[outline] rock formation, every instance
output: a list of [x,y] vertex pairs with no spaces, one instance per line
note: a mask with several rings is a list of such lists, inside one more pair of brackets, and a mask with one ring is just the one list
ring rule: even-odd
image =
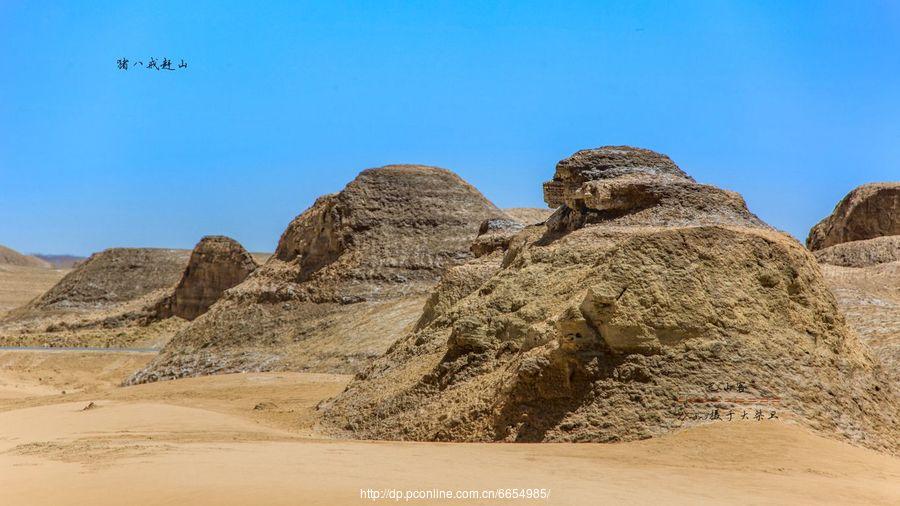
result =
[[473,254],[477,257],[485,255],[497,250],[501,250],[505,251],[508,247],[510,239],[520,231],[524,229],[524,225],[512,219],[495,218],[483,221],[479,228],[478,235],[470,248]]
[[506,252],[496,250],[449,270],[430,298],[417,325],[356,378],[341,395],[321,406],[323,427],[351,437],[415,440],[490,441],[617,441],[646,438],[693,424],[759,418],[787,419],[876,448],[898,450],[900,414],[894,385],[884,380],[882,367],[847,326],[812,255],[791,237],[773,230],[750,212],[738,194],[696,183],[664,155],[626,146],[581,151],[559,163],[554,179],[545,185],[545,201],[558,209],[545,225],[529,226],[510,239]]
[[193,320],[208,310],[222,295],[224,291],[240,283],[259,266],[252,257],[236,240],[222,236],[205,236],[193,249],[188,265],[173,294],[162,302],[157,310],[157,318],[175,316],[189,320]]
[[807,239],[807,247],[811,250],[817,250],[845,242],[864,240],[884,236],[900,235],[900,183],[874,183],[861,186],[853,190],[839,202],[832,213],[812,228]]
[[170,288],[177,283],[187,264],[190,252],[183,250],[144,248],[111,248],[95,254],[67,275],[43,295],[31,303],[28,308],[33,311],[73,311],[105,308],[139,299],[153,292]]
[[831,215],[811,229],[807,243],[821,265],[826,280],[851,325],[871,348],[895,382],[900,378],[900,267],[900,183],[873,183],[856,188],[840,201]]
[[886,263],[900,261],[900,235],[893,235],[842,243],[817,250],[813,252],[817,260],[821,263],[839,266],[861,268]]
[[320,197],[313,206],[292,221],[283,234],[274,255],[242,283],[226,292],[224,297],[182,331],[167,346],[155,361],[129,379],[133,383],[195,375],[246,370],[302,370],[355,372],[415,323],[426,297],[445,269],[473,257],[469,249],[481,223],[486,219],[507,217],[471,186],[448,170],[414,165],[397,165],[365,170],[339,193]]
[[182,250],[143,248],[113,248],[93,255],[67,274],[47,291],[27,304],[7,313],[0,322],[0,343],[13,346],[100,347],[159,346],[174,334],[174,330],[184,322],[164,322],[147,327],[153,320],[154,308],[171,293],[188,263],[190,251]]

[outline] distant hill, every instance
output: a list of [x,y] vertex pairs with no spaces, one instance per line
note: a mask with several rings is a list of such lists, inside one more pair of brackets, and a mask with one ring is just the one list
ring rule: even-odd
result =
[[0,264],[28,267],[43,268],[50,268],[52,267],[50,263],[41,259],[31,256],[25,255],[7,247],[0,245]]
[[55,268],[62,269],[71,269],[75,267],[86,259],[86,257],[62,254],[61,255],[41,254],[34,253],[30,256],[46,261]]

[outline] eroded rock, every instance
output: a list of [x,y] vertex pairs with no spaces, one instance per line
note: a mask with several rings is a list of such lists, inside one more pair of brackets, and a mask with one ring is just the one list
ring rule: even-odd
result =
[[178,333],[151,364],[128,380],[132,383],[245,370],[293,370],[348,373],[358,372],[419,320],[427,296],[445,271],[474,257],[469,249],[481,223],[491,218],[508,218],[473,187],[448,170],[417,165],[395,165],[363,171],[340,192],[322,197],[287,226],[271,259],[223,296],[211,309]]
[[193,320],[208,310],[223,294],[228,289],[240,283],[258,267],[255,260],[236,240],[222,236],[205,236],[193,249],[188,265],[172,295],[162,302],[157,312],[159,318],[175,316],[189,320]]
[[[581,152],[561,165],[547,195],[548,204],[561,206],[545,226],[528,227],[511,237],[499,267],[487,261],[501,254],[497,251],[455,268],[440,285],[424,319],[356,378],[340,396],[323,408],[323,424],[338,433],[363,438],[415,440],[487,441],[620,441],[650,437],[697,423],[700,414],[769,410],[777,400],[776,416],[874,448],[898,451],[900,410],[893,384],[843,318],[813,256],[793,238],[770,228],[748,211],[739,195],[693,182],[665,156],[631,148],[603,148]],[[740,392],[710,393],[709,385],[725,381],[747,385]],[[462,281],[462,273],[476,262],[486,267],[470,285]]]
[[874,183],[861,186],[853,190],[839,202],[832,213],[812,228],[807,239],[807,247],[811,250],[817,250],[838,244],[853,241],[864,240],[884,236],[900,235],[900,183]]

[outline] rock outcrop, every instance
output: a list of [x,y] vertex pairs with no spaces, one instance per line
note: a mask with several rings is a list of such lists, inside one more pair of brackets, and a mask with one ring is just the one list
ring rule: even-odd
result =
[[450,171],[426,166],[397,165],[365,170],[339,193],[320,197],[313,206],[291,222],[283,234],[274,255],[242,283],[226,292],[223,298],[177,335],[154,361],[128,381],[135,383],[195,375],[246,370],[297,370],[356,372],[416,323],[427,295],[446,269],[472,258],[469,248],[483,220],[507,217],[476,190]]
[[252,256],[235,240],[222,236],[205,236],[193,249],[188,265],[172,295],[163,300],[157,309],[157,318],[165,318],[175,316],[188,320],[193,320],[208,310],[222,295],[225,291],[244,281],[258,266]]
[[480,226],[477,237],[470,247],[473,254],[477,257],[483,256],[497,250],[506,250],[512,237],[525,228],[522,223],[512,219],[496,218],[485,220]]
[[884,236],[900,235],[900,183],[872,183],[855,188],[839,202],[832,213],[812,228],[806,242],[809,249],[814,251],[838,244],[854,241],[864,240]]
[[47,291],[27,304],[8,312],[0,322],[0,343],[13,346],[81,347],[102,347],[157,346],[169,339],[182,323],[172,321],[154,323],[154,309],[171,294],[187,265],[191,251],[183,250],[144,248],[113,248],[94,254],[67,274]]
[[475,441],[617,441],[646,438],[694,424],[765,418],[787,419],[875,448],[898,451],[900,413],[894,385],[884,379],[883,369],[844,321],[812,255],[789,236],[771,229],[748,210],[739,194],[694,182],[666,156],[635,148],[610,147],[580,152],[559,163],[554,179],[545,185],[547,204],[560,207],[546,224],[527,227],[512,238],[505,252],[495,251],[449,270],[430,298],[418,325],[358,376],[339,397],[322,405],[322,426],[339,435],[381,439]]

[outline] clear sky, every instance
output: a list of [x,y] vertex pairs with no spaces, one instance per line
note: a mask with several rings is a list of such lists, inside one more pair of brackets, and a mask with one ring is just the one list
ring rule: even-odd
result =
[[[0,243],[25,252],[86,254],[113,246],[191,247],[204,234],[227,234],[256,251],[272,251],[286,224],[322,194],[337,191],[360,170],[390,163],[422,163],[453,169],[501,207],[543,205],[540,183],[552,176],[555,163],[578,149],[625,143],[664,152],[698,180],[741,192],[759,217],[801,239],[853,187],[866,182],[900,179],[900,2],[775,1],[605,2],[335,2],[124,2],[53,2],[0,0]],[[188,63],[188,68],[172,71],[116,68],[117,58],[148,62],[150,57]]]

